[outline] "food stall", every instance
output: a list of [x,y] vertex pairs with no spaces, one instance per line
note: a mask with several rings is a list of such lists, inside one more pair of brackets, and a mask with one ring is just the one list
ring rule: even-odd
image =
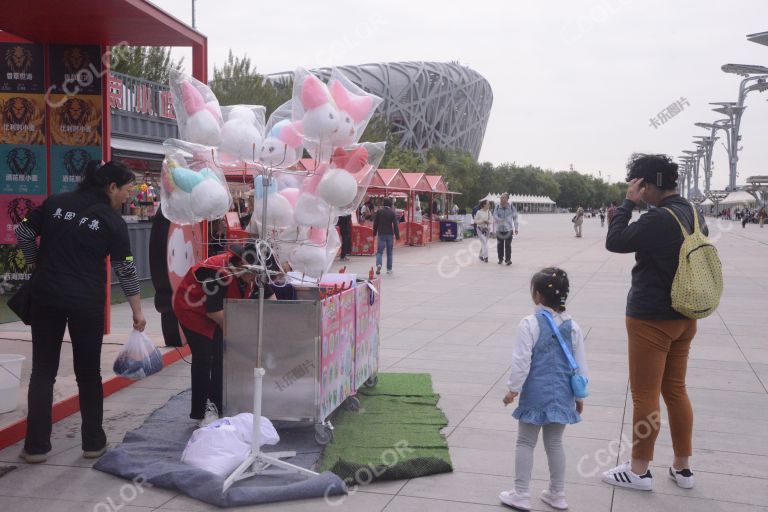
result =
[[[409,186],[400,169],[377,169],[372,181],[368,187],[364,203],[376,198],[391,197],[408,197]],[[375,242],[373,234],[372,222],[366,221],[361,225],[353,215],[352,238],[352,255],[375,255]],[[405,230],[407,226],[405,222],[400,223],[401,239],[395,244],[399,246],[406,244]]]

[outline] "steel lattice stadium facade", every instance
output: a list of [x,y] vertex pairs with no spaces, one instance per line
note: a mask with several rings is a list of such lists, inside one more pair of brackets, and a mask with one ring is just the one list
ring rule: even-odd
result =
[[[377,112],[390,120],[392,133],[400,137],[401,146],[425,154],[432,146],[462,150],[471,154],[476,160],[479,156],[492,104],[493,96],[489,82],[476,71],[457,63],[425,62],[391,62],[338,67],[353,83],[384,100]],[[311,71],[326,81],[330,76],[331,68],[322,68]],[[276,81],[292,77],[292,72],[269,75],[270,80]]]

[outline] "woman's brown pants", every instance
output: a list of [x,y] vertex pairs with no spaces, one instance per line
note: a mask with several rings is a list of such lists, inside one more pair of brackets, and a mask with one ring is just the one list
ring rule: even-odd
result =
[[696,319],[668,320],[644,320],[627,317],[626,322],[628,337],[629,375],[633,404],[633,438],[632,458],[643,460],[653,460],[654,447],[661,421],[659,395],[663,397],[667,407],[674,454],[678,457],[688,457],[692,455],[693,412],[686,388],[686,374],[689,349],[697,328]]

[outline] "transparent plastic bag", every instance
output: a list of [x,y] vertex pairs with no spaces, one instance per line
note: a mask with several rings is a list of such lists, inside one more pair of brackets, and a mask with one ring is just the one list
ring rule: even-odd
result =
[[139,380],[158,372],[163,368],[162,356],[159,350],[145,334],[134,329],[118,355],[113,365],[113,370],[115,374],[133,380]]

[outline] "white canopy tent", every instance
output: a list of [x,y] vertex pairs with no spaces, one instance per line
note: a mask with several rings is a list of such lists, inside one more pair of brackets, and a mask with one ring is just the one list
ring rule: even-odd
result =
[[[556,204],[551,198],[544,196],[525,195],[515,194],[510,194],[510,201],[519,211],[530,212],[553,212],[555,208]],[[501,194],[489,194],[480,200],[489,200],[490,201],[496,204],[500,203]]]
[[721,205],[746,205],[751,206],[757,204],[757,199],[753,195],[748,192],[741,190],[732,192],[718,203]]

